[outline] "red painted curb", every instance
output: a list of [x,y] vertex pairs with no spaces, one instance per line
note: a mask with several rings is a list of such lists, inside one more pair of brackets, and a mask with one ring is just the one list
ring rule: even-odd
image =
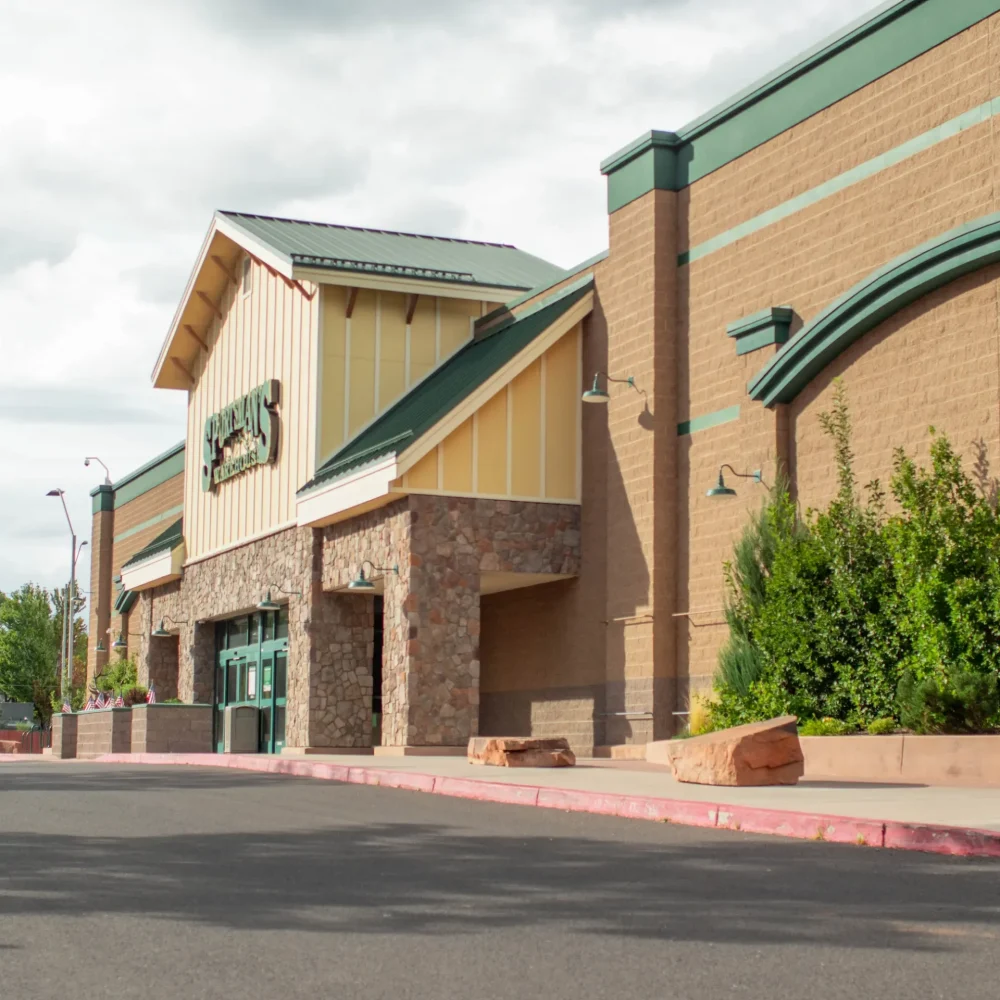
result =
[[672,823],[683,825],[829,842],[962,856],[1000,858],[1000,833],[976,829],[885,821],[684,800],[533,786],[332,763],[261,756],[239,756],[208,754],[135,754],[107,754],[93,762],[218,767],[297,776],[459,797],[467,799]]

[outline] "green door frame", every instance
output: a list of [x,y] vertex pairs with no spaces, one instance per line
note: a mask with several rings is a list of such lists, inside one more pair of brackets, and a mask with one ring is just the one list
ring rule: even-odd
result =
[[258,753],[279,753],[284,746],[286,705],[288,640],[287,635],[287,605],[276,612],[256,612],[216,623],[215,716],[215,752],[224,752],[224,711],[228,705],[248,705],[258,708],[260,715]]

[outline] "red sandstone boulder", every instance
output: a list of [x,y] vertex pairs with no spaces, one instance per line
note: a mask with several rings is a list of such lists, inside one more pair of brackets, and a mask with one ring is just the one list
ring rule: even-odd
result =
[[469,740],[468,759],[472,764],[512,767],[552,767],[571,766],[575,764],[575,756],[569,748],[568,741],[564,738],[488,737],[475,737]]
[[666,741],[650,745],[647,760],[666,757],[676,779],[683,782],[727,786],[795,785],[804,772],[804,760],[796,727],[797,717],[787,716],[761,722],[727,729],[688,739]]

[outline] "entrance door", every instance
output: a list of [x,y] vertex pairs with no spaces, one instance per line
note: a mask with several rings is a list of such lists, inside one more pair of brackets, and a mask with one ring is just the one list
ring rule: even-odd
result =
[[258,708],[258,752],[269,753],[281,752],[285,739],[285,711],[286,707],[288,623],[287,606],[276,612],[259,612],[216,624],[217,652],[215,679],[215,742],[217,752],[224,752],[224,712],[228,705],[246,705]]

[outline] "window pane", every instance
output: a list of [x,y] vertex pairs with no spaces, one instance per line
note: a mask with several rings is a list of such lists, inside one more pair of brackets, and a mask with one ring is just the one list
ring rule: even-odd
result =
[[247,618],[231,619],[228,624],[228,647],[231,649],[247,645]]
[[238,672],[239,684],[238,700],[244,703],[247,699],[247,665],[245,661],[239,664]]
[[288,605],[281,608],[277,613],[276,634],[277,639],[287,638],[288,634]]
[[232,660],[227,666],[227,680],[226,703],[231,703],[237,701],[238,675],[238,663]]
[[263,642],[272,641],[274,638],[275,624],[275,617],[273,612],[266,612],[263,616]]
[[287,654],[280,652],[275,654],[275,666],[274,693],[276,698],[280,699],[286,697],[287,668]]
[[271,708],[268,706],[261,709],[259,716],[259,747],[262,752],[271,752]]
[[249,624],[249,644],[253,645],[258,642],[259,632],[259,614],[250,615]]
[[277,706],[274,711],[274,740],[276,748],[284,745],[285,739],[285,706]]

